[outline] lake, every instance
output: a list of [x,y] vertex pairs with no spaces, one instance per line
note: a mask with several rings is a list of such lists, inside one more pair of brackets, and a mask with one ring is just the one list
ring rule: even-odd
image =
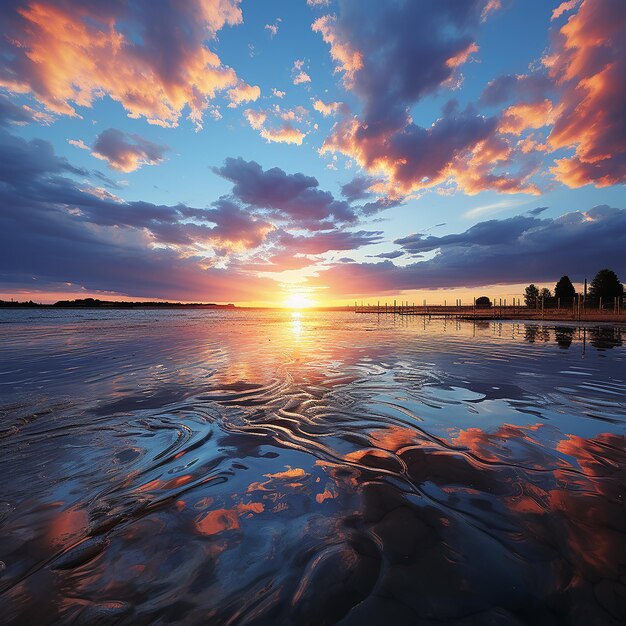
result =
[[12,624],[440,624],[621,624],[626,617],[626,328],[506,322],[477,322],[336,312],[251,310],[83,311],[0,310],[0,614]]

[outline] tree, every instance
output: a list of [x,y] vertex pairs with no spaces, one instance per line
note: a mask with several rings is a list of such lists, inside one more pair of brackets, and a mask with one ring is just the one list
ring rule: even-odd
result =
[[524,300],[527,307],[535,308],[537,305],[539,297],[539,290],[534,284],[530,284],[525,290]]
[[476,299],[476,307],[481,308],[487,308],[491,307],[491,302],[488,296],[482,296]]
[[576,295],[576,291],[570,279],[567,275],[563,275],[556,284],[554,292],[555,293],[555,297],[560,299],[563,301],[572,300]]
[[595,276],[591,283],[589,293],[592,298],[597,300],[601,299],[606,302],[611,302],[614,298],[623,296],[624,288],[614,271],[607,269],[602,269]]
[[552,298],[552,294],[549,288],[542,288],[540,292],[540,297],[543,299],[547,300],[551,298]]

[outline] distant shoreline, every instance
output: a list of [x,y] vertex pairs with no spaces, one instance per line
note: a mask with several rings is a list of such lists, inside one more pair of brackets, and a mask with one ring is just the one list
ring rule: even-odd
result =
[[199,308],[222,309],[232,309],[236,308],[234,304],[198,303],[162,302],[140,301],[105,301],[88,298],[89,299],[61,301],[50,304],[38,303],[31,301],[22,302],[6,301],[0,300],[0,308],[10,309],[21,308],[72,309],[120,309],[143,308]]

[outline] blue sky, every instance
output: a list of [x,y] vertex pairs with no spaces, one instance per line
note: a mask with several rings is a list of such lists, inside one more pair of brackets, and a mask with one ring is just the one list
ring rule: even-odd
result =
[[[40,258],[6,258],[0,291],[5,297],[52,299],[64,294],[277,304],[302,291],[315,303],[337,303],[357,297],[414,297],[443,287],[450,296],[493,285],[502,293],[514,293],[523,282],[550,283],[569,271],[576,282],[607,265],[623,272],[625,147],[623,125],[610,104],[625,93],[623,27],[611,0],[556,2],[533,0],[361,3],[351,0],[332,2],[230,0],[190,2],[183,13],[171,2],[154,5],[119,0],[106,9],[96,3],[46,0],[38,5],[22,0],[4,5],[4,65],[0,78],[3,108],[2,137],[9,155],[15,139],[50,143],[55,165],[39,168],[37,152],[17,143],[16,169],[38,172],[36,180],[6,172],[7,189],[18,196],[24,188],[42,187],[18,212],[3,210],[4,234],[18,233],[23,246],[42,250]],[[455,248],[440,247],[416,258],[395,241],[419,233],[425,238],[467,233],[475,225],[493,220],[495,228],[538,207],[546,207],[510,247],[540,260],[522,277],[519,260],[467,237]],[[52,271],[46,257],[71,250],[81,228],[104,252],[88,261],[97,267],[113,254],[139,266],[135,284],[111,270],[91,273],[59,262]],[[272,180],[280,199],[250,183],[251,170],[242,166],[228,178],[215,172],[229,157],[260,165],[262,176],[279,167],[284,176]],[[534,231],[562,237],[555,246],[572,246],[572,264],[552,265],[550,248],[527,244]],[[227,86],[206,86],[200,58],[206,52]],[[346,202],[341,187],[357,177],[370,181],[361,198]],[[485,91],[504,76],[518,83],[490,101]],[[301,136],[301,144],[268,139],[268,134],[285,127]],[[605,54],[596,59],[586,37],[601,28]],[[86,211],[75,194],[99,195],[103,205]],[[231,88],[252,88],[248,99],[229,107]],[[57,187],[59,175],[68,199],[46,197],[45,185]],[[192,97],[201,101],[201,126],[188,118]],[[164,221],[156,207],[192,208]],[[314,108],[314,102],[341,103],[327,117]],[[125,209],[119,221],[110,220],[107,201]],[[461,271],[453,280],[446,265],[462,257]],[[390,208],[374,212],[362,206],[378,200]],[[353,69],[341,56],[342,49],[360,60]],[[587,229],[599,228],[614,235],[606,242]],[[174,107],[174,117],[160,117],[162,102]],[[114,36],[126,38],[116,53],[110,51]],[[586,213],[598,205],[607,207],[590,220]],[[76,245],[77,265],[89,249]],[[377,259],[376,255],[402,251],[395,259]],[[311,189],[323,206],[309,207]],[[501,275],[485,270],[501,262]],[[250,114],[266,116],[253,127]],[[555,161],[563,160],[563,171],[554,173]],[[101,51],[93,42],[102,37],[106,42]],[[51,236],[61,224],[67,233]],[[312,28],[320,17],[327,26]],[[147,93],[148,104],[136,104]]]

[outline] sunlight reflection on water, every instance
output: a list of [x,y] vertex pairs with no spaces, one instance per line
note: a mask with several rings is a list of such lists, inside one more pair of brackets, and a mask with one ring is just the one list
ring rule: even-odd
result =
[[625,617],[626,519],[624,515],[626,395],[624,328],[481,322],[307,311],[0,311],[0,406],[2,441],[0,503],[0,611],[14,623],[95,623],[329,624],[428,623],[620,623]]

